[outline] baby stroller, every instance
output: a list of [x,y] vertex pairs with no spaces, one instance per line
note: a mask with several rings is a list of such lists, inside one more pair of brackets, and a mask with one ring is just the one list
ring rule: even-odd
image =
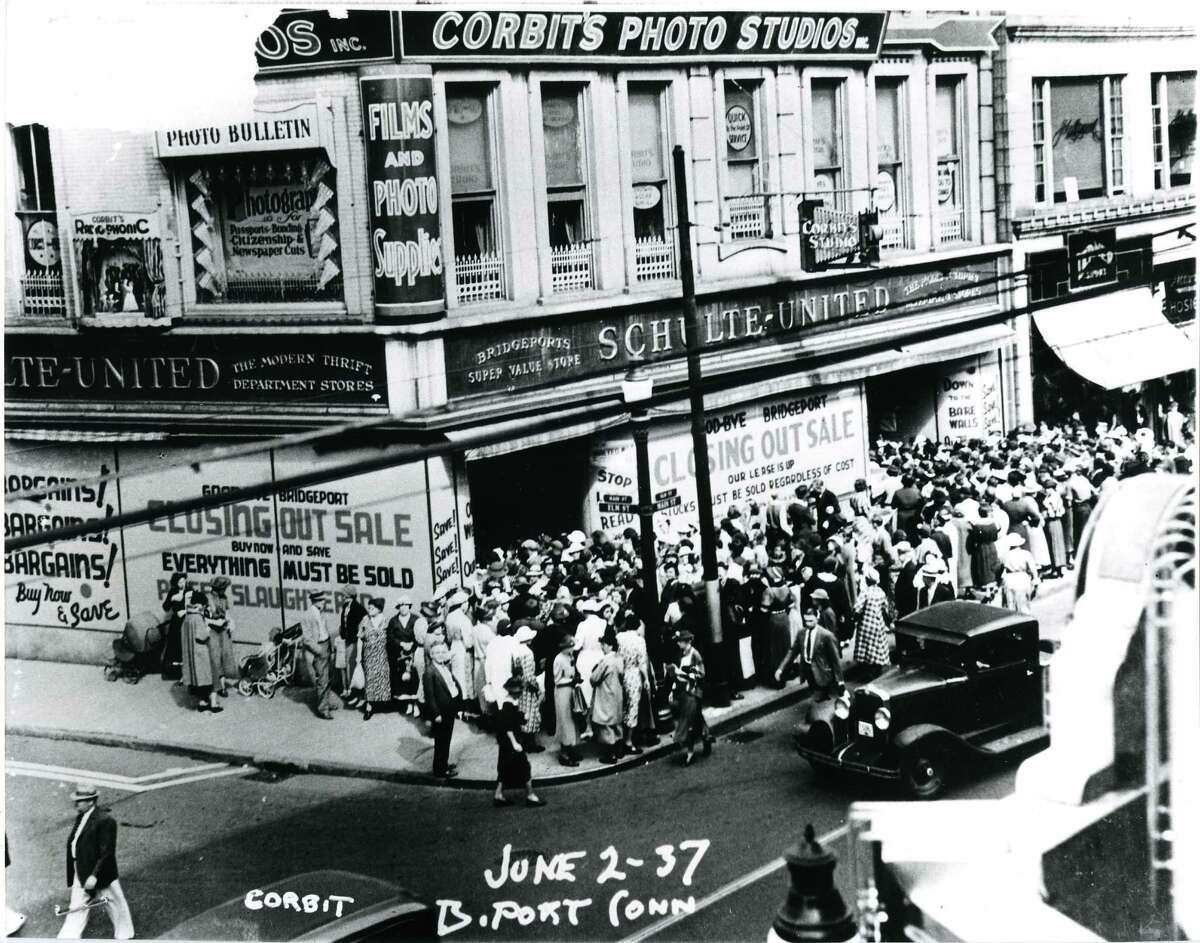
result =
[[297,672],[302,633],[300,625],[296,623],[284,629],[272,632],[270,641],[263,643],[259,652],[245,657],[240,664],[241,677],[238,683],[239,694],[249,697],[255,693],[264,698],[272,698],[279,687],[293,682]]
[[165,621],[162,612],[145,611],[132,615],[127,622],[121,636],[112,641],[114,659],[104,666],[105,679],[111,681],[122,680],[135,685],[144,674],[158,669],[161,658],[161,648],[163,641],[162,627]]

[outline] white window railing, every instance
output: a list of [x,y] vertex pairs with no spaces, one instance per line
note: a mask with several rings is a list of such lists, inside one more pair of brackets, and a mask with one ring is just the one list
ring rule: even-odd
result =
[[338,301],[344,297],[342,279],[340,273],[322,284],[318,275],[280,275],[233,273],[228,278],[225,293],[219,300],[230,304]]
[[21,299],[21,314],[31,317],[41,317],[62,315],[66,312],[64,283],[61,273],[49,271],[44,273],[29,273],[20,277]]
[[968,237],[968,231],[965,210],[959,209],[936,212],[933,218],[934,225],[933,230],[935,248],[954,243],[965,241]]
[[477,255],[468,255],[456,257],[454,262],[457,287],[457,297],[460,304],[469,304],[501,299],[506,296],[505,268],[503,258],[495,253],[482,253]]
[[661,237],[654,236],[635,240],[635,273],[638,281],[649,281],[676,278],[676,272],[673,242]]
[[727,210],[728,236],[730,240],[765,238],[768,233],[768,220],[767,197],[764,193],[727,198],[726,204]]
[[880,252],[900,251],[912,248],[911,227],[909,218],[903,216],[881,216],[879,221],[882,228],[882,234],[880,245]]
[[585,290],[593,288],[593,255],[590,243],[551,247],[551,285],[553,293],[564,293]]

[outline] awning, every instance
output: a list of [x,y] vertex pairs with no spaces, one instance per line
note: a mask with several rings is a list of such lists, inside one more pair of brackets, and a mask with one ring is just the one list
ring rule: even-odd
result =
[[[586,407],[541,414],[516,420],[459,430],[449,430],[444,433],[451,442],[459,442],[475,438],[483,434],[504,436],[499,441],[465,450],[465,458],[469,461],[493,457],[586,436],[620,426],[629,420],[626,414],[589,419],[586,414],[591,407]],[[557,418],[565,421],[576,414],[579,421],[536,432],[527,432],[531,428]]]
[[1071,370],[1088,380],[1108,389],[1114,389],[1195,368],[1197,360],[1194,338],[1167,321],[1149,287],[1113,292],[1035,312],[1034,320],[1044,340]]
[[813,387],[837,385],[859,381],[868,377],[926,364],[939,363],[994,351],[1012,340],[1013,332],[1005,323],[967,330],[938,339],[902,344],[880,352],[840,361],[825,367],[805,369],[777,378],[704,395],[706,409],[722,408]]

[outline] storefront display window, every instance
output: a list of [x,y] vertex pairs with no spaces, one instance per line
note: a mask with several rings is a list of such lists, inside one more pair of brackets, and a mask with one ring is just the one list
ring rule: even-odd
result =
[[291,151],[284,153],[211,158],[185,167],[183,176],[192,240],[196,300],[202,304],[338,302],[343,300],[335,171],[320,151]]
[[813,152],[814,184],[819,196],[824,196],[827,205],[841,207],[844,201],[843,186],[844,150],[842,109],[841,101],[844,84],[841,80],[817,80],[812,82]]
[[21,277],[22,313],[28,316],[59,315],[65,312],[65,304],[60,255],[61,251],[56,216],[56,202],[48,130],[43,125],[34,124],[12,128],[17,190],[16,214],[21,225],[21,235],[24,248],[24,273]]
[[629,86],[628,98],[631,150],[632,191],[631,198],[634,228],[637,276],[639,280],[674,277],[673,244],[667,237],[668,208],[671,197],[668,185],[669,148],[664,117],[664,84],[637,83]]
[[492,86],[469,84],[447,85],[447,119],[448,123],[455,261],[459,301],[464,303],[496,299],[504,296],[504,268],[498,237],[497,184],[494,157],[492,109]]
[[1159,74],[1152,76],[1153,143],[1156,189],[1189,185],[1191,181],[1191,166],[1194,155],[1196,130],[1195,105],[1195,72],[1183,73]]
[[88,317],[139,314],[147,318],[165,317],[165,276],[159,222],[156,213],[103,212],[75,216],[73,220],[73,239],[77,254],[84,315]]
[[1036,199],[1040,202],[1066,202],[1120,193],[1124,188],[1123,140],[1124,136],[1123,91],[1120,77],[1092,77],[1035,79],[1033,87],[1033,120]]

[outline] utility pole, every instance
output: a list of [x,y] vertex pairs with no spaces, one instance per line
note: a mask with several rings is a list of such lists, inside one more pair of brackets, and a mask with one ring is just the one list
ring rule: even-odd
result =
[[680,275],[682,286],[690,411],[700,533],[702,569],[711,639],[710,664],[706,667],[711,703],[716,706],[728,706],[729,699],[717,571],[715,530],[700,365],[700,326],[696,302],[690,231],[690,205],[687,190],[687,172],[685,152],[681,145],[676,145],[673,150]]

